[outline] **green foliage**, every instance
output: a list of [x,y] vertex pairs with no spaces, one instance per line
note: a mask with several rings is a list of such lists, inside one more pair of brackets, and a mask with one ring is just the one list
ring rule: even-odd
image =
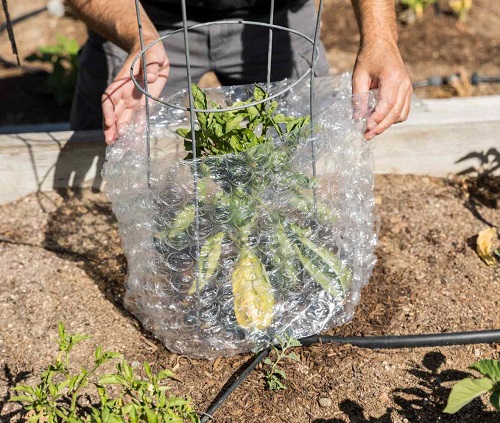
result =
[[[274,128],[279,135],[297,130],[309,124],[309,116],[303,117],[286,117],[282,114],[276,114],[277,102],[273,101],[262,103],[237,110],[224,112],[197,112],[196,117],[199,124],[199,129],[195,131],[197,157],[241,152],[268,141],[267,133],[270,128]],[[208,102],[205,94],[196,84],[192,84],[192,90],[195,110],[208,110]],[[245,102],[236,102],[230,107],[237,107],[246,105],[253,101],[265,100],[269,95],[259,86],[255,84],[253,98]],[[191,130],[182,128],[177,130],[177,134],[185,138],[185,151],[192,151]],[[211,109],[221,109],[218,104],[212,102]],[[189,159],[193,157],[192,152],[185,158]]]
[[51,93],[58,104],[61,105],[67,104],[72,98],[76,84],[78,68],[78,57],[79,43],[74,39],[69,39],[64,36],[59,34],[57,37],[58,43],[54,45],[50,45],[39,47],[36,53],[26,57],[25,60],[32,62],[38,61],[44,63],[48,63],[52,65],[52,71],[47,75],[46,86],[47,90]]
[[475,398],[485,393],[491,392],[490,401],[496,410],[500,411],[500,361],[486,359],[477,362],[470,366],[470,369],[475,370],[485,377],[479,379],[465,378],[454,385],[449,396],[446,408],[444,410],[445,413],[454,414]]
[[[298,117],[279,114],[277,102],[269,101],[250,106],[251,101],[267,100],[268,94],[260,86],[255,85],[252,98],[245,102],[235,102],[231,107],[247,106],[240,109],[223,112],[202,112],[209,108],[207,96],[194,84],[192,90],[197,123],[195,130],[196,158],[203,157],[202,161],[193,163],[193,170],[198,172],[198,203],[200,216],[209,215],[222,222],[202,244],[196,268],[197,277],[188,294],[203,295],[202,290],[212,281],[223,266],[218,264],[225,258],[221,253],[223,245],[232,244],[239,253],[231,278],[236,319],[240,326],[252,330],[263,330],[272,323],[274,303],[274,290],[285,292],[298,284],[302,275],[307,272],[322,287],[334,297],[343,298],[350,285],[351,273],[326,246],[309,240],[314,229],[310,227],[311,217],[326,227],[337,220],[332,212],[315,199],[316,178],[296,170],[293,160],[301,141],[310,137],[311,132],[309,116]],[[195,205],[191,202],[178,211],[172,224],[159,225],[153,241],[160,255],[169,252],[166,244],[189,238],[195,224]],[[272,202],[264,201],[270,186],[287,195],[286,207],[276,208]],[[194,157],[191,129],[181,128],[176,131],[183,138],[188,160]],[[262,224],[266,229],[266,248],[257,248],[249,240],[262,232]],[[286,217],[291,215],[297,218],[292,225]],[[217,104],[211,104],[210,109],[221,109]],[[208,196],[206,187],[211,183],[211,192]],[[277,139],[271,140],[273,131]]]
[[398,0],[402,5],[406,6],[406,10],[400,15],[400,19],[408,23],[412,23],[415,19],[418,20],[422,20],[425,8],[431,4],[436,3],[438,0]]
[[279,345],[277,346],[273,346],[273,350],[276,356],[274,360],[266,358],[263,363],[269,367],[265,374],[266,386],[268,390],[283,390],[287,388],[284,382],[286,379],[286,372],[278,365],[285,359],[289,359],[295,361],[301,361],[294,352],[289,352],[289,349],[301,346],[301,343],[296,339],[286,335],[282,337],[277,338]]
[[[151,423],[182,423],[186,421],[196,423],[200,421],[198,416],[191,407],[189,400],[166,394],[170,387],[163,384],[163,380],[176,377],[170,370],[163,370],[157,373],[153,372],[149,364],[145,362],[142,367],[129,365],[123,358],[117,364],[115,373],[98,376],[96,371],[107,362],[121,358],[119,353],[109,351],[105,352],[99,347],[95,350],[93,364],[90,369],[81,368],[79,372],[72,373],[70,369],[70,353],[73,347],[89,336],[76,334],[72,335],[67,333],[63,324],[59,322],[59,353],[55,361],[41,375],[40,381],[37,386],[18,385],[14,388],[20,395],[13,397],[10,401],[19,402],[28,413],[28,423],[44,422],[57,423],[61,422],[78,423],[136,423],[140,422]],[[81,404],[82,390],[90,384],[95,387],[100,401],[87,408]],[[107,389],[111,385],[115,389]],[[136,373],[142,371],[142,376]]]

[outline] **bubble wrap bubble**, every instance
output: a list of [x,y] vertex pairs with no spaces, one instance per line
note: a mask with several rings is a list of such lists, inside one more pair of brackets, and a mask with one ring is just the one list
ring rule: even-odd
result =
[[[124,305],[159,339],[173,352],[203,358],[260,350],[284,334],[298,339],[350,321],[360,298],[360,290],[367,282],[375,262],[374,249],[376,242],[372,211],[374,203],[370,146],[362,140],[363,124],[375,101],[370,93],[353,100],[351,94],[350,75],[346,75],[315,79],[316,113],[312,134],[309,130],[291,141],[277,139],[241,153],[207,157],[195,162],[187,160],[183,140],[175,134],[175,129],[189,126],[188,113],[158,104],[152,106],[150,125],[151,148],[149,159],[145,140],[144,110],[139,111],[127,131],[108,149],[103,173],[107,194],[118,220],[129,271]],[[279,97],[278,112],[300,116],[309,112],[309,87],[305,84]],[[253,86],[238,86],[205,90],[209,98],[225,106],[252,96]],[[187,90],[171,98],[168,102],[187,105]],[[270,93],[283,89],[290,81],[273,84]],[[353,118],[353,103],[358,106]]]

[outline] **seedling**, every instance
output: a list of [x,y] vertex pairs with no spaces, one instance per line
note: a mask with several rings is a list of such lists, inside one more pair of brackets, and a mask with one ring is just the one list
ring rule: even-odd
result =
[[[70,353],[75,345],[90,337],[89,336],[76,334],[71,335],[67,333],[63,324],[59,322],[59,352],[55,361],[41,375],[38,386],[18,385],[13,389],[21,394],[14,397],[10,401],[19,402],[28,413],[28,423],[42,422],[57,423],[63,422],[74,423],[119,423],[132,422],[159,423],[164,422],[181,423],[187,421],[194,423],[201,421],[190,405],[190,400],[173,396],[167,396],[166,391],[170,388],[162,383],[165,379],[176,377],[170,370],[163,370],[155,374],[148,363],[144,363],[142,367],[129,365],[123,358],[117,364],[115,373],[97,376],[98,369],[107,362],[121,358],[119,353],[109,351],[105,352],[99,347],[95,350],[93,364],[90,369],[82,367],[79,372],[71,373]],[[88,386],[94,386],[100,400],[89,407],[82,404],[83,390]],[[111,394],[107,387],[111,385],[115,386]],[[139,376],[136,371],[142,371],[145,375]],[[87,389],[85,393],[92,395]]]
[[284,382],[287,376],[285,370],[284,370],[278,366],[283,360],[288,359],[295,361],[301,361],[294,352],[289,352],[290,348],[301,346],[301,343],[296,339],[285,335],[284,337],[279,337],[277,338],[279,345],[272,347],[276,357],[274,360],[267,358],[264,360],[264,364],[270,367],[265,373],[266,387],[270,390],[283,390],[287,388]]

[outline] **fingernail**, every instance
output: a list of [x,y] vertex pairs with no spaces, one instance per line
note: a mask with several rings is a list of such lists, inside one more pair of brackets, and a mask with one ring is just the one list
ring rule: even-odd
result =
[[366,141],[370,141],[374,136],[374,134],[365,134],[365,136],[364,137]]
[[373,130],[377,125],[377,123],[373,121],[369,123],[368,122],[367,129],[369,130]]

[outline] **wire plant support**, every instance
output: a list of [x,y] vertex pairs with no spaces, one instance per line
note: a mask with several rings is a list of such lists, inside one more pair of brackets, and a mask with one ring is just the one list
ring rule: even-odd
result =
[[[131,78],[137,89],[145,95],[146,149],[148,158],[147,171],[147,184],[151,189],[151,156],[150,99],[167,106],[189,112],[190,118],[191,139],[193,148],[193,162],[196,163],[196,130],[195,114],[200,112],[205,113],[218,113],[237,110],[263,103],[268,103],[272,100],[281,96],[295,87],[309,76],[310,92],[309,112],[310,116],[311,128],[313,127],[314,105],[314,72],[319,54],[318,42],[321,16],[324,0],[320,0],[313,39],[298,31],[274,24],[275,0],[270,1],[269,23],[240,20],[234,20],[212,21],[194,25],[187,27],[187,9],[185,0],[181,0],[182,20],[182,28],[167,34],[152,42],[148,46],[144,46],[143,30],[139,0],[135,0],[138,29],[141,50],[131,64],[130,71]],[[277,29],[292,33],[305,39],[312,45],[312,55],[309,69],[295,81],[284,88],[262,100],[255,101],[241,106],[203,110],[195,108],[193,99],[190,50],[189,46],[188,31],[205,26],[220,25],[253,25],[268,28],[269,39],[267,61],[266,87],[269,91],[271,78],[273,43],[273,30]],[[163,100],[150,94],[148,90],[146,52],[154,45],[180,32],[183,34],[189,107],[186,108]],[[195,237],[197,256],[200,256],[199,225],[199,179],[197,167],[195,165],[193,174],[195,209]],[[311,139],[311,153],[312,175],[316,178],[316,155],[314,139]],[[142,62],[143,86],[141,86],[134,73],[134,69],[139,58]],[[313,187],[313,194],[314,210],[316,210],[316,189]],[[197,274],[197,294],[199,291],[199,278]]]

